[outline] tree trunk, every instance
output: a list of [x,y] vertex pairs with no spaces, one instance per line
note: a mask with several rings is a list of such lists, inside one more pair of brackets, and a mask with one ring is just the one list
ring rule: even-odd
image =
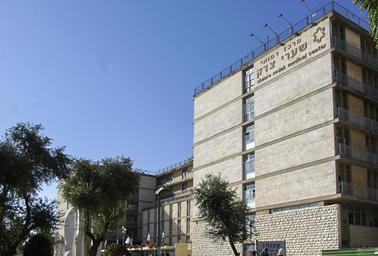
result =
[[233,243],[232,239],[229,238],[229,242],[235,256],[239,256],[240,255],[237,251],[235,247],[234,242]]
[[93,242],[93,243],[91,247],[88,252],[88,256],[96,256],[97,254],[98,249],[102,241],[102,239],[96,239],[91,241]]

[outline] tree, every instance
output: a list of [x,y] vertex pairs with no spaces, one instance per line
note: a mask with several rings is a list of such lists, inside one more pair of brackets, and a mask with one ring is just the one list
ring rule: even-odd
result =
[[109,231],[124,214],[125,202],[131,198],[139,184],[139,175],[132,170],[132,161],[126,157],[121,157],[117,158],[107,158],[97,162],[83,159],[76,161],[69,176],[62,185],[63,197],[74,207],[79,210],[81,216],[84,216],[85,234],[91,239],[92,243],[88,253],[91,256],[95,256],[100,245]]
[[54,226],[56,221],[54,201],[50,201],[38,197],[38,192],[40,191],[43,184],[52,182],[58,178],[62,178],[67,175],[70,158],[64,154],[64,147],[51,148],[51,139],[41,134],[43,129],[41,125],[33,125],[25,123],[20,123],[6,131],[5,135],[0,141],[0,255],[5,256],[13,256],[23,241],[25,241],[32,231],[37,230],[49,230]]
[[375,42],[377,49],[378,47],[378,0],[353,0],[355,4],[359,4],[362,10],[367,10],[368,14],[371,32],[371,34]]
[[202,218],[209,224],[210,228],[207,232],[216,239],[228,240],[235,256],[241,255],[237,251],[235,247],[235,242],[242,242],[247,238],[246,225],[246,220],[248,212],[248,208],[244,200],[242,200],[237,197],[236,190],[230,189],[230,184],[219,176],[207,175],[205,179],[199,184],[194,189],[195,200],[200,212],[200,218]]
[[23,254],[23,256],[52,256],[53,254],[53,244],[51,240],[46,234],[40,233],[31,237],[26,243],[24,247]]

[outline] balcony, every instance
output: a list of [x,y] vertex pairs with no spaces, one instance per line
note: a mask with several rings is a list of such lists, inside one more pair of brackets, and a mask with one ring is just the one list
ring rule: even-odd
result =
[[338,143],[336,149],[337,152],[340,156],[348,158],[366,163],[373,165],[378,165],[378,154],[363,150],[350,146],[346,145],[342,143]]
[[378,58],[350,44],[344,40],[338,37],[334,36],[332,38],[332,46],[345,52],[351,55],[361,61],[366,65],[372,66],[373,68],[378,69]]
[[371,132],[378,133],[378,122],[372,119],[366,117],[362,115],[348,110],[340,107],[338,107],[337,110],[337,116],[339,120],[351,123],[366,129],[370,130]]
[[340,85],[349,89],[357,93],[363,94],[365,96],[371,98],[376,101],[378,100],[378,89],[366,84],[361,81],[354,79],[348,76],[347,75],[335,70],[335,76],[334,78],[336,82]]
[[352,196],[359,199],[377,201],[378,203],[378,189],[365,186],[357,184],[349,183],[350,182],[341,181],[340,183],[339,181],[338,193],[340,193],[344,195]]

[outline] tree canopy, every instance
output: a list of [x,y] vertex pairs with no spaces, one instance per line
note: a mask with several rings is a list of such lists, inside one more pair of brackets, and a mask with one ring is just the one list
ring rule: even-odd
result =
[[52,140],[42,134],[43,127],[40,125],[33,125],[25,123],[20,123],[6,131],[4,137],[0,139],[0,255],[9,256],[13,256],[22,242],[25,241],[32,231],[37,230],[49,230],[55,225],[56,219],[54,201],[50,201],[38,197],[38,193],[41,189],[42,185],[67,175],[71,160],[64,152],[64,147],[52,148],[51,146]]
[[23,256],[52,256],[53,254],[53,244],[51,240],[46,234],[40,233],[31,237],[26,243],[24,247],[23,254]]
[[73,165],[72,171],[62,185],[63,196],[70,204],[81,212],[84,217],[85,229],[85,235],[89,237],[92,241],[92,245],[89,251],[89,255],[95,255],[99,246],[104,239],[111,227],[115,225],[118,219],[124,214],[125,204],[131,197],[136,190],[139,184],[139,174],[133,171],[132,166],[132,161],[126,157],[119,157],[117,158],[108,158],[95,162],[85,159],[77,160]]
[[358,3],[363,10],[367,10],[368,14],[371,32],[371,34],[375,42],[376,47],[378,48],[378,0],[353,0],[356,5]]
[[234,244],[236,242],[242,242],[247,238],[246,225],[246,220],[248,212],[248,208],[244,200],[237,198],[236,190],[230,189],[230,184],[219,176],[207,175],[205,179],[200,182],[194,189],[195,199],[200,212],[200,218],[203,218],[210,226],[207,232],[215,238],[219,238],[223,240],[228,240],[235,256],[239,255]]

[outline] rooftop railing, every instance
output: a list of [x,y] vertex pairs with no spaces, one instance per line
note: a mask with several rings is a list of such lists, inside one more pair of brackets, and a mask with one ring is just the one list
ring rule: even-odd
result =
[[340,107],[338,107],[337,110],[337,116],[340,120],[345,121],[347,121],[372,131],[376,133],[378,132],[378,123],[377,121],[370,118],[368,118],[362,115],[348,110]]
[[331,1],[308,16],[296,23],[292,26],[288,28],[277,36],[269,39],[265,42],[259,47],[238,60],[223,70],[202,83],[194,89],[194,96],[195,96],[212,87],[218,82],[229,75],[234,73],[240,70],[254,60],[277,45],[286,40],[292,36],[296,34],[309,25],[315,22],[332,11],[337,13],[359,26],[368,31],[370,31],[369,23],[344,7],[333,1]]
[[174,164],[162,169],[155,172],[155,175],[159,175],[165,173],[167,173],[172,170],[175,169],[179,168],[188,164],[192,162],[193,161],[193,157],[192,156],[187,159],[183,161],[177,162],[179,163]]
[[154,175],[156,174],[152,171],[142,169],[138,168],[135,168],[134,171],[141,174]]

